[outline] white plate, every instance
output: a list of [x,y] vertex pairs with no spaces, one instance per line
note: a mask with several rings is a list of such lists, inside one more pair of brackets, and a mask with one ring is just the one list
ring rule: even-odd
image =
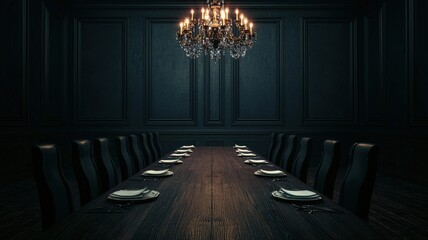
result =
[[142,189],[125,189],[116,191],[110,194],[111,195],[115,195],[117,197],[134,197],[140,195],[145,191],[148,189],[144,188]]
[[285,173],[279,170],[274,170],[277,171],[279,172],[275,174],[270,173],[270,174],[263,173],[262,171],[258,170],[253,173],[258,176],[274,177],[278,177],[287,176]]
[[186,157],[191,156],[189,154],[185,153],[173,153],[169,156],[174,157]]
[[245,160],[244,163],[251,164],[265,164],[269,163],[268,161],[264,160],[259,160],[251,159],[247,159],[249,160]]
[[237,149],[236,152],[241,153],[252,153],[252,151],[251,150],[243,149]]
[[285,193],[290,196],[295,197],[308,198],[316,196],[318,196],[319,195],[315,192],[307,190],[290,190],[282,188],[281,187],[281,191]]
[[160,162],[158,163],[173,164],[179,164],[183,163],[183,161],[178,159],[163,159],[158,161]]
[[236,144],[232,147],[235,148],[244,148],[244,149],[248,147],[244,145],[238,145]]
[[113,196],[111,195],[108,196],[108,199],[116,201],[139,201],[151,199],[158,197],[160,193],[157,191],[151,190],[150,192],[140,195],[133,197],[128,197],[126,198]]
[[185,145],[180,147],[183,149],[186,149],[197,148],[193,145]]
[[238,156],[243,157],[254,157],[257,155],[253,153],[239,153]]
[[322,199],[321,196],[318,195],[318,196],[311,198],[297,198],[291,197],[285,194],[283,194],[277,191],[274,191],[270,194],[272,194],[272,196],[277,198],[289,201],[300,202],[318,201]]
[[158,177],[165,176],[169,176],[173,175],[173,172],[172,171],[168,171],[168,169],[165,170],[167,171],[163,170],[148,170],[142,173],[141,175],[144,176],[151,176]]
[[179,149],[175,150],[175,153],[181,153],[194,152],[190,149]]

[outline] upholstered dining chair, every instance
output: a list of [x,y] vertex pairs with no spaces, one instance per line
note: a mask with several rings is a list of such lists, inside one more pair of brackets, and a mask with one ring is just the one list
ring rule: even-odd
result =
[[137,135],[130,135],[129,138],[129,146],[131,157],[133,161],[134,165],[133,164],[134,168],[135,171],[139,171],[145,167],[144,160],[142,152],[141,154],[140,146]]
[[272,162],[278,165],[279,163],[280,158],[284,147],[284,140],[285,134],[283,133],[278,133],[276,137],[276,145],[272,154],[271,161]]
[[154,148],[153,151],[150,147],[149,138],[148,133],[143,133],[139,135],[140,137],[140,147],[142,151],[145,162],[146,167],[155,161],[156,161],[154,153]]
[[293,162],[292,174],[296,177],[300,179],[301,181],[306,182],[307,175],[309,166],[309,163],[311,155],[311,142],[312,142],[311,138],[302,138],[300,141],[299,151],[294,163]]
[[33,172],[37,187],[41,209],[42,227],[45,230],[58,221],[69,215],[73,210],[72,198],[70,189],[62,171],[61,165],[61,159],[59,150],[56,145],[50,144],[45,144],[41,145],[36,145],[32,147],[32,152]]
[[377,146],[372,144],[362,143],[355,143],[350,150],[350,164],[343,181],[339,199],[339,204],[340,204],[360,217],[366,220],[368,219],[369,209],[376,175],[377,161]]
[[280,156],[279,166],[284,169],[288,172],[291,172],[293,164],[294,157],[296,149],[296,143],[297,139],[296,135],[289,135],[286,140],[285,142],[285,146],[281,158]]
[[145,133],[147,134],[147,138],[149,145],[148,145],[150,149],[151,154],[152,152],[152,158],[153,156],[152,162],[156,161],[157,160],[161,157],[156,150],[154,139],[153,133],[151,132],[147,132],[149,133]]
[[159,133],[157,132],[153,132],[151,133],[152,135],[153,143],[159,159],[160,158],[164,155],[163,154],[162,147],[161,146],[159,137]]
[[272,161],[272,155],[274,150],[276,146],[276,137],[278,133],[274,132],[270,134],[270,145],[268,150],[266,156],[269,161]]
[[100,186],[101,192],[105,192],[113,187],[121,181],[120,174],[111,157],[110,151],[109,140],[106,138],[98,138],[93,141],[93,149],[95,162],[99,173],[100,182]]
[[125,180],[134,174],[135,172],[132,165],[133,165],[129,154],[127,139],[125,136],[119,136],[115,138],[116,142],[117,156],[121,171],[122,180]]
[[325,140],[323,148],[322,157],[314,178],[314,188],[318,191],[322,193],[329,198],[333,197],[334,186],[339,165],[340,161],[340,143],[335,140]]
[[76,177],[80,195],[80,203],[82,206],[100,195],[100,191],[98,175],[95,163],[92,157],[91,146],[91,141],[87,140],[74,140],[72,143],[72,163]]

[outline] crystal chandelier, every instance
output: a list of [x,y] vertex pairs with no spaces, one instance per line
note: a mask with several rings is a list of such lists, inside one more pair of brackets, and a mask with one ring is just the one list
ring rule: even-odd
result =
[[206,55],[210,54],[211,59],[218,61],[228,48],[231,56],[235,59],[245,56],[247,49],[252,47],[257,38],[257,34],[253,29],[254,25],[237,9],[235,11],[235,20],[229,18],[229,9],[224,7],[224,0],[207,0],[208,8],[202,8],[200,18],[196,19],[194,17],[195,11],[191,9],[191,19],[187,18],[179,24],[180,29],[177,33],[176,39],[179,43],[181,47],[185,52],[187,57],[194,59],[200,56],[203,51]]

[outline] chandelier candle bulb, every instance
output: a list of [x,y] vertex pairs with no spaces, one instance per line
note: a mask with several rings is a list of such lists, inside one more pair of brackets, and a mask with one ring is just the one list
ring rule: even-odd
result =
[[180,22],[180,34],[182,34],[183,26],[183,22]]
[[247,30],[247,26],[248,20],[246,17],[244,20],[245,30]]
[[240,16],[241,21],[241,25],[244,25],[243,20],[244,22],[244,16],[242,13]]
[[252,31],[253,25],[252,21],[249,25],[250,27],[250,33],[252,36],[253,32]]
[[225,11],[225,19],[228,19],[229,12],[229,8],[226,8]]
[[238,18],[239,14],[239,10],[237,8],[235,11],[236,17],[237,22],[239,19]]
[[195,10],[191,9],[191,20],[195,19],[194,18],[194,11]]

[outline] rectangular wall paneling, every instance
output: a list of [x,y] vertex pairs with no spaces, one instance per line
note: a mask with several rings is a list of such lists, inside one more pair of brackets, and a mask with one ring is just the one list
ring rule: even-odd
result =
[[128,18],[83,18],[74,20],[74,89],[73,93],[74,103],[74,118],[76,125],[127,125],[127,89],[128,23]]
[[304,88],[303,101],[303,125],[353,125],[357,123],[358,103],[357,64],[357,48],[356,19],[320,19],[302,18],[301,26],[302,40],[303,88]]
[[284,125],[284,111],[283,68],[284,63],[283,58],[284,45],[282,19],[253,19],[257,24],[258,38],[252,49],[247,49],[247,53],[244,57],[237,60],[232,60],[233,104],[233,114],[232,125],[253,125],[255,126]]
[[225,111],[224,106],[225,79],[225,62],[223,58],[216,62],[211,61],[209,56],[205,56],[204,61],[205,69],[204,67],[205,97],[205,125],[210,126],[224,126],[224,115]]
[[196,61],[187,57],[176,41],[172,40],[174,35],[165,34],[165,32],[175,33],[179,19],[147,19],[146,22],[145,67],[146,67],[144,99],[145,103],[144,119],[146,125],[163,125],[167,126],[182,125],[197,125],[196,102]]
[[[28,48],[29,25],[28,21],[29,15],[29,4],[28,0],[22,0],[18,1],[10,1],[4,4],[6,14],[2,16],[2,29],[5,35],[11,36],[12,41],[4,42],[6,50],[2,53],[2,57],[7,59],[2,66],[0,88],[0,117],[0,125],[9,126],[18,126],[27,125],[28,109],[28,83],[29,79],[28,72],[29,53]],[[21,24],[17,28],[15,24],[10,24],[10,21]]]
[[406,14],[407,26],[406,24],[407,36],[406,40],[407,46],[407,55],[408,91],[409,124],[415,126],[428,126],[428,111],[427,107],[428,101],[428,94],[425,92],[428,87],[428,69],[426,66],[428,62],[426,54],[428,50],[427,44],[428,38],[428,32],[427,28],[428,22],[426,16],[426,12],[428,9],[428,5],[427,1],[421,0],[406,0]]
[[386,118],[386,88],[384,74],[384,4],[375,15],[364,16],[364,57],[365,99],[367,122],[369,126],[384,126]]

